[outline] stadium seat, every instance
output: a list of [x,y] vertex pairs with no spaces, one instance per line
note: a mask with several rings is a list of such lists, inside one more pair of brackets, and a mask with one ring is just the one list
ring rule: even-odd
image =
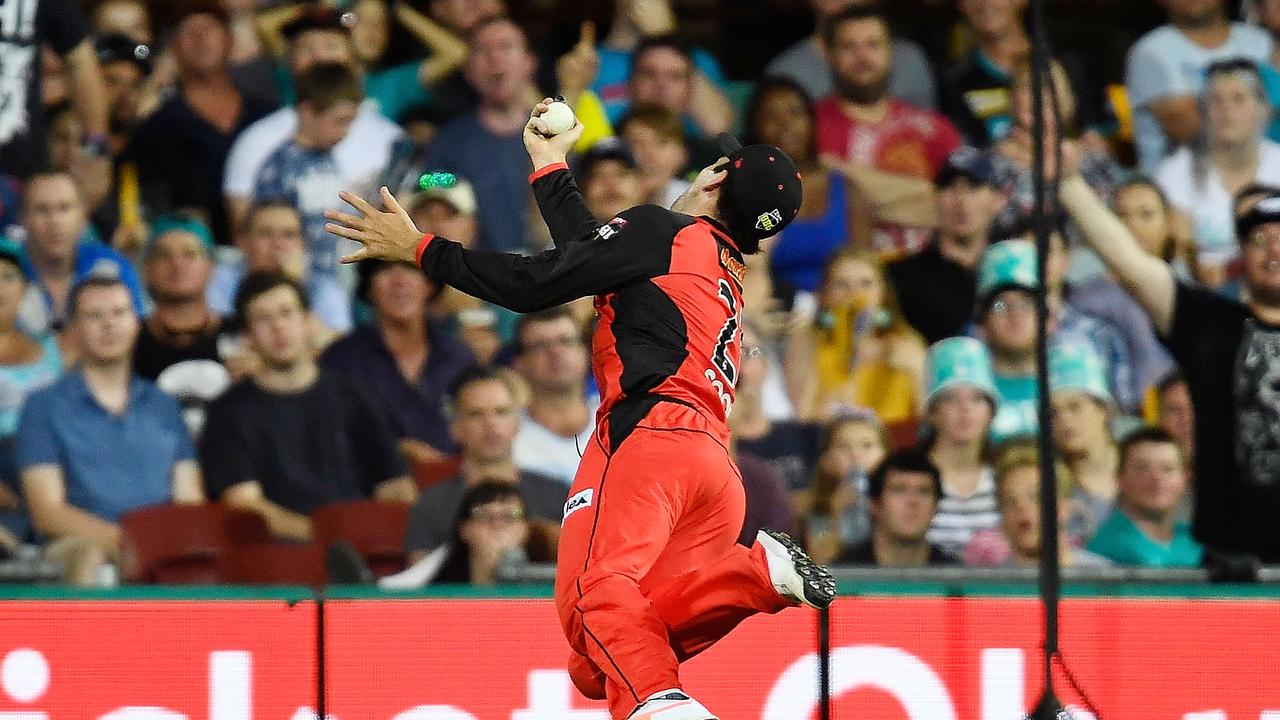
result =
[[321,589],[328,580],[324,562],[325,548],[319,544],[293,544],[268,542],[231,546],[219,562],[224,581],[233,584],[264,585],[304,585]]
[[894,451],[908,448],[913,446],[918,442],[920,421],[914,418],[887,424],[885,429],[890,449]]
[[399,572],[404,569],[406,560],[404,546],[409,507],[403,504],[368,500],[335,503],[315,510],[311,515],[314,541],[325,547],[338,540],[348,540],[364,558],[370,570],[379,577]]
[[415,480],[419,488],[424,488],[450,478],[458,472],[461,462],[459,457],[447,457],[435,461],[423,463],[413,463],[411,469]]
[[166,505],[142,508],[122,516],[121,523],[123,576],[126,582],[174,584],[210,584],[221,582],[219,559],[231,546],[241,542],[257,541],[270,535],[264,521],[257,515],[215,504],[191,505]]

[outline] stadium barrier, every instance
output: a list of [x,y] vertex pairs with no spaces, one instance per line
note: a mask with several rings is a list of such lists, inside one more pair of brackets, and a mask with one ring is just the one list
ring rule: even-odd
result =
[[[446,587],[413,594],[388,594],[369,589],[335,589],[319,596],[303,588],[124,588],[108,592],[9,586],[0,590],[0,720],[314,720],[320,711],[333,720],[608,720],[601,705],[578,698],[563,667],[568,654],[545,586],[506,587],[493,591]],[[826,615],[797,610],[747,621],[722,643],[686,664],[681,675],[688,688],[726,718],[740,719],[1013,720],[1039,695],[1038,653],[1042,617],[1028,583],[951,578],[907,582],[847,576],[841,597]],[[1069,584],[1063,608],[1062,647],[1066,661],[1101,719],[1280,720],[1280,585],[1189,585],[1176,573],[1141,584]],[[1059,694],[1070,704],[1083,709],[1083,699],[1068,689]]]

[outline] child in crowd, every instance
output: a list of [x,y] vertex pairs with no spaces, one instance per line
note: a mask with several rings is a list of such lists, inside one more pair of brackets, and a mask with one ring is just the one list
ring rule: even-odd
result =
[[867,476],[881,463],[888,451],[887,438],[883,426],[874,414],[865,411],[838,418],[828,426],[820,441],[818,458],[811,486],[794,493],[793,498],[797,523],[806,537],[809,550],[816,562],[827,562],[835,558],[843,547],[864,542],[870,534],[867,494]]
[[254,200],[281,200],[296,207],[301,215],[311,271],[317,274],[332,276],[339,271],[339,258],[343,253],[339,238],[325,231],[324,211],[344,209],[337,193],[345,190],[360,190],[345,186],[332,150],[349,132],[364,96],[360,81],[347,66],[335,63],[320,63],[302,73],[296,80],[298,119],[298,127],[293,139],[271,154],[258,172],[254,186]]
[[804,397],[799,400],[803,417],[825,418],[841,406],[871,409],[885,423],[896,423],[917,418],[923,399],[923,369],[925,349],[922,339],[903,319],[881,261],[870,253],[854,250],[840,250],[828,263],[818,293],[819,307],[812,332],[796,340],[806,344],[806,352],[792,354],[793,360],[799,362],[809,356],[812,369]]

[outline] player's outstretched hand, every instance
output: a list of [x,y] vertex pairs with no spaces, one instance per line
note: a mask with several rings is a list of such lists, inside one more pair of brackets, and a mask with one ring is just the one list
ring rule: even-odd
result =
[[555,99],[546,98],[534,106],[530,118],[523,131],[523,141],[535,170],[560,162],[565,162],[570,151],[582,135],[584,128],[580,120],[575,119],[575,125],[567,131],[556,135],[551,135],[541,115],[547,111],[548,107]]
[[327,232],[362,243],[363,247],[341,259],[341,263],[353,263],[361,260],[372,259],[416,263],[416,252],[423,236],[386,186],[379,189],[384,209],[379,210],[365,200],[349,192],[342,191],[339,197],[360,212],[358,216],[331,210],[325,211],[325,217],[331,221],[324,226]]

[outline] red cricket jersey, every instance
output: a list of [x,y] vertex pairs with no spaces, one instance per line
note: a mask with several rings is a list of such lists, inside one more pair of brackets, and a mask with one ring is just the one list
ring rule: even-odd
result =
[[[887,117],[877,124],[858,122],[848,116],[841,107],[839,98],[833,95],[818,102],[814,107],[818,153],[866,165],[889,173],[933,181],[949,154],[961,145],[961,137],[952,123],[939,113],[919,108],[897,100],[891,100]],[[930,236],[930,229],[879,224],[875,229],[874,243],[876,250],[889,254],[912,253],[924,248]]]
[[708,419],[727,438],[726,420],[733,401],[740,359],[743,257],[724,227],[711,218],[683,215],[652,205],[634,206],[603,224],[591,215],[565,165],[546,168],[532,177],[533,191],[557,247],[531,257],[468,249],[442,238],[424,237],[418,260],[429,276],[471,295],[522,313],[549,308],[592,295],[600,319],[593,338],[593,367],[602,396],[598,423],[612,415],[608,430],[615,448],[656,403],[666,401],[690,406]]

